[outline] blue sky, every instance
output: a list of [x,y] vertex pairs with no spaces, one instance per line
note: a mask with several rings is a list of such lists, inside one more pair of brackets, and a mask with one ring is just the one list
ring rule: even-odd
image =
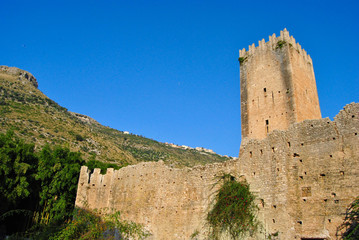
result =
[[286,28],[312,57],[320,102],[323,117],[333,118],[343,106],[351,102],[358,102],[359,82],[359,5],[358,1],[221,1],[176,1],[120,1],[36,1],[2,0],[0,10],[0,65],[15,66],[30,72],[38,79],[39,89],[49,97],[70,110],[90,116],[107,126],[145,136],[163,142],[170,142],[181,145],[198,146],[209,148],[223,155],[237,156],[241,142],[238,50],[258,41]]

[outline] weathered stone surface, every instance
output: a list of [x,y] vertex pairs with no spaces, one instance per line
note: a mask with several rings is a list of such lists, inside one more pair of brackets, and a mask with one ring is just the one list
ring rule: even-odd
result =
[[116,171],[109,169],[106,175],[100,175],[98,168],[91,175],[85,166],[81,171],[76,202],[79,207],[116,209],[121,211],[125,218],[145,225],[152,233],[152,239],[189,239],[194,232],[199,231],[198,239],[205,239],[206,228],[204,219],[210,203],[213,190],[214,177],[226,171],[237,176],[244,175],[257,197],[260,208],[259,217],[264,229],[255,239],[263,239],[270,234],[278,232],[280,239],[321,238],[334,238],[337,226],[341,223],[346,209],[359,193],[359,103],[347,105],[336,117],[334,122],[328,119],[308,120],[291,125],[287,131],[275,130],[262,140],[248,139],[242,144],[238,160],[192,168],[178,169],[166,167],[162,162],[143,163],[133,166],[129,166]]

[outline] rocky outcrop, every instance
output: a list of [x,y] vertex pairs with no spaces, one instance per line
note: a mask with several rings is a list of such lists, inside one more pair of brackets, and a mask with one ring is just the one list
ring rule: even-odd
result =
[[0,66],[0,72],[3,72],[10,75],[17,76],[19,80],[24,80],[29,82],[36,88],[38,88],[38,83],[35,77],[30,73],[24,70],[18,69],[20,68],[4,66]]

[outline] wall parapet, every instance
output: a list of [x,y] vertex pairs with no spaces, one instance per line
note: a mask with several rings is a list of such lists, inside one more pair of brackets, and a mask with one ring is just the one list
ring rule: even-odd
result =
[[295,48],[296,50],[304,59],[312,64],[312,60],[309,54],[303,49],[299,43],[297,43],[294,37],[290,35],[286,28],[284,30],[280,31],[280,35],[276,38],[276,34],[269,36],[269,40],[267,43],[264,38],[262,40],[258,41],[258,47],[257,45],[256,47],[254,42],[251,46],[250,44],[247,51],[244,47],[242,50],[239,50],[239,56],[240,58],[244,58],[259,52],[270,50],[274,50],[278,48],[278,43],[281,41],[284,45],[284,43],[288,43],[289,46]]

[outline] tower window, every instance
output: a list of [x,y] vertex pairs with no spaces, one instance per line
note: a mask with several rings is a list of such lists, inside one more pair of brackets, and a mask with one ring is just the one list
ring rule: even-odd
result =
[[263,92],[266,92],[266,88],[262,89],[265,91]]
[[267,126],[268,124],[269,126],[269,120],[265,120]]

